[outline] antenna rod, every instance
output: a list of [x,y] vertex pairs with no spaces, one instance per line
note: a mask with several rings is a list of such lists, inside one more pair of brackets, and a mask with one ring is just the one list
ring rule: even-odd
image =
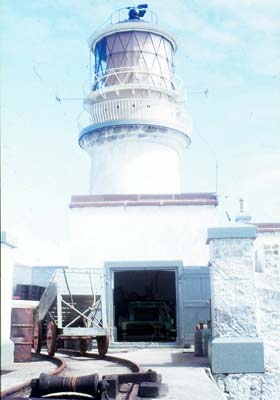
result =
[[216,160],[216,195],[218,192],[218,171],[219,173],[218,168],[218,160]]
[[242,198],[240,198],[239,202],[240,200],[240,213],[244,213],[244,199]]
[[228,211],[226,211],[226,215],[228,219],[228,221],[232,222],[231,221],[231,219],[229,215]]

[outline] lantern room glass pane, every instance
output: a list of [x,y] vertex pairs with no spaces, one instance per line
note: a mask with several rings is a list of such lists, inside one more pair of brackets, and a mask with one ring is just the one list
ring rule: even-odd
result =
[[[147,83],[165,87],[165,88],[174,89],[172,82],[173,78],[173,51],[172,44],[164,37],[151,32],[133,31],[128,32],[118,32],[100,40],[97,44],[95,50],[95,73],[98,78],[95,83],[94,90],[104,86],[137,82],[138,83]],[[126,74],[128,79],[124,79]]]

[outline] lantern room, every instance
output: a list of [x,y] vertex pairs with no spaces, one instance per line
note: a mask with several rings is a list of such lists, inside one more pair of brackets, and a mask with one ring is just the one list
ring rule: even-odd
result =
[[171,90],[175,90],[175,85],[173,81],[173,55],[176,45],[174,38],[160,32],[152,32],[149,25],[148,30],[145,23],[141,23],[132,28],[128,26],[120,26],[121,30],[117,30],[114,26],[114,33],[109,32],[100,39],[98,37],[92,44],[95,57],[95,80],[93,90],[100,89],[101,87],[121,84],[142,83],[158,86]]

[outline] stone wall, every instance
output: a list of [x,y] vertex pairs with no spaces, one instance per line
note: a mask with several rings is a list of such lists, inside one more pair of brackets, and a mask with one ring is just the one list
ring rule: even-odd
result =
[[213,300],[214,308],[212,311],[213,327],[213,337],[237,337],[241,336],[252,337],[256,337],[256,301],[255,280],[251,278],[254,273],[253,240],[249,238],[230,238],[217,240],[210,248],[214,254],[211,254],[211,260],[215,260],[211,272],[212,291],[211,295]]
[[261,272],[255,272],[254,276],[256,284],[256,299],[257,335],[263,340],[264,348],[265,374],[215,374],[214,377],[219,387],[226,395],[228,400],[280,400],[280,394],[280,308],[280,234],[264,233],[266,234],[260,234],[255,244],[257,265],[256,270]]
[[275,373],[266,373],[264,374],[219,374],[213,375],[216,381],[218,386],[226,395],[226,399],[231,400],[280,400],[280,394],[279,390],[280,386],[280,375]]
[[279,334],[280,330],[280,233],[277,235],[270,235],[267,233],[260,236],[257,243],[258,249],[263,248],[263,272],[259,273],[256,273],[257,295],[258,327],[259,335],[264,338],[265,354],[265,367],[268,372],[276,372],[280,373],[280,338]]

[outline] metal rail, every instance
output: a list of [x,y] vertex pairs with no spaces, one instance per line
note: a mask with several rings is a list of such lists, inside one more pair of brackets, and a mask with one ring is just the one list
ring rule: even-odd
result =
[[[83,356],[85,357],[97,360],[109,361],[110,362],[119,364],[128,368],[134,373],[143,373],[143,370],[138,364],[126,359],[121,358],[112,356],[105,356],[101,358],[98,354],[88,353]],[[2,392],[1,393],[1,398],[5,398],[9,396],[15,396],[24,390],[31,388],[31,379],[23,384],[15,386]],[[67,365],[64,360],[58,357],[51,357],[40,353],[40,357],[44,360],[48,360],[58,365],[57,369],[50,374],[53,375],[59,375],[63,370],[67,369]],[[139,385],[140,384],[136,383],[131,385],[129,392],[127,394],[126,400],[135,400],[138,392]],[[80,352],[75,350],[65,349],[60,350],[60,353],[65,354],[77,355],[77,362],[80,357]]]
[[[128,15],[128,7],[122,7],[110,15],[110,17],[97,27],[93,33],[93,35],[100,30],[104,28],[109,25],[113,25],[116,24],[123,22],[127,19]],[[144,21],[143,22],[154,24],[158,25],[158,18],[157,14],[149,9],[146,12]]]
[[[61,373],[67,367],[65,361],[57,357],[53,356],[54,357],[49,357],[48,355],[42,354],[39,355],[35,353],[32,353],[37,356],[35,357],[39,357],[46,361],[47,360],[57,365],[57,367],[54,371],[49,374],[53,375],[57,375]],[[20,392],[24,389],[27,389],[29,386],[30,388],[31,380],[29,380],[21,384],[8,389],[0,393],[0,398],[4,398],[8,396],[14,395],[18,392]]]
[[[92,353],[87,353],[83,356],[89,358],[90,358],[98,360],[108,361],[113,363],[117,363],[128,368],[133,372],[143,372],[143,370],[141,366],[131,361],[126,359],[113,356],[105,355],[104,357],[100,357],[98,354]],[[63,354],[77,354],[77,357],[80,357],[80,353],[78,350],[68,349],[62,349],[58,351]]]
[[131,83],[137,84],[146,83],[156,86],[163,87],[170,90],[175,91],[178,85],[171,71],[166,71],[166,74],[153,72],[152,70],[141,68],[137,65],[131,65],[133,66],[128,66],[112,68],[106,70],[105,73],[98,73],[94,75],[94,79],[93,84],[94,90],[102,90],[102,88],[117,85],[125,85]]

